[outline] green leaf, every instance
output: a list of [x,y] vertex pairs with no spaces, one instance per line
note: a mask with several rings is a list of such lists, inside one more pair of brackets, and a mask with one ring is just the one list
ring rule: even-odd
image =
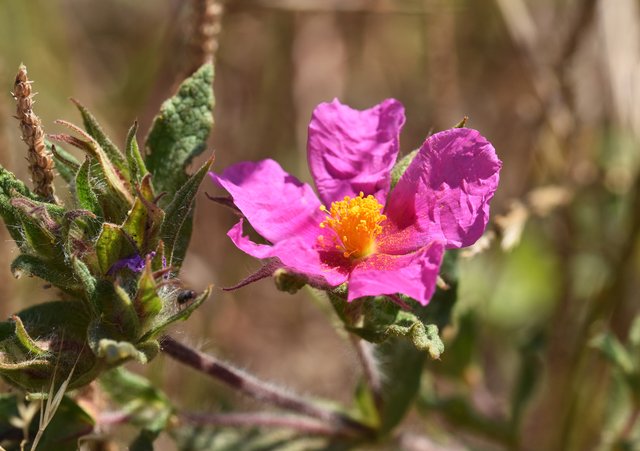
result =
[[80,282],[69,275],[69,268],[61,267],[59,263],[46,261],[36,256],[25,254],[21,254],[11,263],[11,270],[15,278],[20,278],[24,272],[29,275],[38,277],[50,283],[60,289],[72,295],[77,296],[81,295],[83,288]]
[[161,333],[171,324],[178,321],[188,319],[191,314],[208,298],[212,290],[212,286],[210,286],[199,295],[186,307],[180,310],[176,313],[167,318],[165,318],[161,321],[153,325],[153,326],[140,340],[141,343],[156,337]]
[[636,366],[632,357],[628,351],[611,332],[607,332],[599,335],[592,340],[590,344],[593,347],[601,351],[606,358],[624,374],[628,376],[632,375],[636,370]]
[[143,446],[150,446],[159,433],[163,431],[169,424],[174,408],[166,395],[155,387],[150,381],[123,368],[118,367],[104,373],[100,379],[101,386],[114,402],[120,405],[122,410],[129,415],[131,423],[143,429],[132,446],[136,446],[140,449],[149,449]]
[[212,85],[213,81],[213,64],[205,64],[189,78],[183,82],[175,96],[164,102],[159,113],[155,118],[145,144],[147,151],[146,166],[153,175],[154,186],[161,192],[169,192],[169,199],[187,179],[185,169],[191,159],[203,151],[213,123],[212,111],[214,102]]
[[[94,426],[94,420],[79,406],[72,400],[65,396],[58,407],[54,416],[48,425],[37,447],[37,451],[75,451],[78,446],[77,441],[81,436],[91,433]],[[0,435],[3,445],[8,450],[19,450],[22,439],[22,431],[12,425],[22,417],[18,407],[21,403],[22,396],[17,394],[0,394]],[[25,405],[21,406],[22,411],[31,412],[33,415],[28,425],[30,439],[35,437],[39,424],[39,416],[35,408],[35,402],[30,406]],[[25,449],[29,449],[31,444],[27,443]]]
[[75,451],[78,447],[78,439],[85,435],[92,433],[95,423],[92,417],[88,413],[72,400],[68,396],[64,396],[55,413],[54,417],[48,425],[37,447],[37,451]]
[[136,182],[140,183],[145,175],[149,174],[139,149],[136,137],[136,133],[138,128],[137,120],[130,129],[127,136],[126,145],[126,156],[132,183]]
[[85,346],[89,319],[86,309],[78,301],[53,301],[36,305],[17,313],[28,337],[35,337],[36,347],[43,349],[56,349],[42,354],[37,358],[33,358],[34,352],[25,353],[25,340],[18,335],[20,332],[13,321],[14,331],[13,336],[6,336],[0,343],[0,348],[3,352],[3,363],[0,367],[0,373],[14,384],[28,391],[40,391],[50,385],[54,371],[59,375],[68,375],[73,371],[70,387],[81,386],[91,381],[96,375],[96,359],[89,347]]
[[82,284],[84,291],[86,295],[86,299],[90,304],[94,312],[96,312],[94,300],[93,298],[94,296],[97,282],[86,265],[83,261],[76,257],[72,257],[72,266],[75,274],[78,279]]
[[177,192],[171,202],[165,209],[165,217],[161,232],[161,236],[165,246],[165,255],[167,256],[168,264],[179,267],[185,255],[192,229],[193,210],[196,196],[199,187],[213,161],[213,157],[204,163],[202,167],[187,180]]
[[19,316],[13,314],[12,319],[15,324],[15,335],[18,341],[23,347],[28,354],[38,357],[44,356],[48,354],[47,350],[41,348],[31,337],[26,330],[22,321]]
[[377,354],[381,363],[381,370],[384,375],[382,391],[383,405],[381,414],[381,430],[383,434],[390,432],[403,418],[411,406],[419,390],[422,369],[425,361],[425,353],[421,352],[403,340],[391,339],[377,347]]
[[100,218],[104,217],[104,214],[98,198],[91,185],[92,178],[90,174],[92,158],[88,156],[77,172],[75,179],[75,186],[76,196],[80,208],[90,211]]
[[76,105],[82,116],[85,129],[90,136],[95,139],[100,146],[104,151],[108,158],[123,175],[128,178],[128,169],[126,165],[124,157],[121,151],[109,138],[103,130],[93,115],[81,103],[74,99],[70,100]]

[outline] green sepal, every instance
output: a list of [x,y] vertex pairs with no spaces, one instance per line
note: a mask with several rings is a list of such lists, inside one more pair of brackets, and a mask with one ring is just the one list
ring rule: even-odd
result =
[[140,274],[138,281],[137,290],[134,300],[134,305],[142,324],[148,324],[161,312],[164,303],[157,293],[158,288],[155,281],[151,268],[150,259],[148,259],[144,269]]
[[92,166],[91,162],[93,158],[87,157],[76,173],[75,180],[75,192],[79,207],[90,211],[100,218],[104,217],[104,215],[98,197],[91,187],[91,182],[92,180],[90,172]]
[[74,296],[80,296],[83,290],[82,284],[73,277],[69,277],[68,268],[60,267],[60,263],[46,261],[37,256],[26,254],[21,254],[11,263],[11,270],[15,278],[20,278],[23,273],[37,277]]
[[127,136],[125,148],[127,161],[131,179],[131,183],[140,183],[144,177],[149,173],[139,149],[136,137],[138,126],[137,120],[130,129]]
[[188,306],[183,308],[174,314],[153,325],[151,329],[144,334],[140,339],[139,342],[145,342],[154,338],[161,334],[169,325],[175,322],[188,319],[191,314],[208,298],[212,290],[212,286],[210,286],[194,299]]
[[205,64],[189,78],[182,83],[176,95],[162,104],[159,114],[155,118],[145,144],[147,151],[146,166],[153,175],[154,186],[161,192],[167,192],[170,200],[179,188],[187,179],[185,169],[191,160],[205,149],[207,139],[213,124],[213,118],[212,111],[214,102],[212,85],[214,72],[212,64]]
[[81,103],[74,99],[71,99],[78,109],[82,117],[84,128],[91,137],[94,138],[114,165],[124,176],[128,178],[129,174],[125,159],[121,151],[109,138],[103,130],[94,116]]
[[392,169],[391,174],[391,190],[395,187],[398,182],[417,154],[419,149],[416,149],[411,152],[403,157],[398,161],[396,163]]
[[99,267],[102,274],[106,274],[117,261],[123,258],[136,254],[137,250],[126,235],[121,226],[109,223],[104,223],[101,231],[95,246]]
[[179,268],[187,249],[192,230],[193,210],[198,189],[213,161],[212,157],[204,163],[198,171],[191,176],[177,192],[171,202],[165,209],[165,217],[161,232],[161,236],[165,246],[165,253],[169,265]]

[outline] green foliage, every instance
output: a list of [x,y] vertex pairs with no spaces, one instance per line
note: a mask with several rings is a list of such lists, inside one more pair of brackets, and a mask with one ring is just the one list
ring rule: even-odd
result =
[[[190,177],[184,172],[189,160],[204,143],[211,127],[211,66],[206,66],[182,87],[177,97],[165,104],[150,136],[150,142],[158,144],[156,156],[177,166],[153,166],[149,172],[137,146],[135,124],[128,133],[124,154],[107,136],[95,118],[83,105],[74,101],[82,116],[86,131],[64,121],[57,121],[71,130],[75,136],[63,134],[50,137],[81,149],[87,156],[82,164],[63,150],[49,146],[72,195],[71,205],[43,202],[11,173],[0,167],[0,214],[21,252],[11,265],[13,274],[39,277],[63,292],[64,300],[45,303],[24,310],[0,325],[0,374],[10,383],[32,392],[45,390],[55,372],[69,379],[69,389],[87,384],[105,370],[131,360],[146,363],[159,352],[159,344],[155,339],[170,323],[187,318],[209,295],[210,288],[184,303],[177,303],[178,289],[182,284],[176,276],[190,238],[195,196],[212,160]],[[165,211],[159,204],[152,178],[163,184],[169,175],[179,174],[179,188]],[[165,248],[172,266],[165,268]],[[192,106],[199,112],[188,112]]]
[[[89,434],[93,429],[94,421],[89,414],[68,397],[64,396],[56,410],[55,415],[48,425],[38,443],[37,451],[75,451],[78,447],[78,439],[84,435]],[[16,451],[21,449],[20,445],[23,439],[27,438],[26,449],[30,449],[31,443],[38,431],[39,421],[38,411],[40,408],[37,401],[33,401],[28,405],[20,402],[20,395],[14,394],[1,394],[0,399],[0,445],[8,451]],[[24,432],[27,432],[27,437],[24,437]]]
[[153,175],[153,181],[158,191],[168,193],[168,201],[172,200],[174,195],[188,178],[185,170],[191,159],[203,151],[213,123],[212,109],[214,103],[212,86],[213,78],[213,68],[212,64],[205,64],[179,87],[177,94],[162,105],[160,112],[154,121],[146,141],[145,147],[147,151],[146,166]]
[[153,440],[166,428],[173,413],[174,407],[164,393],[154,387],[152,383],[146,379],[122,368],[116,368],[103,374],[100,378],[100,383],[102,387],[115,403],[119,405],[123,413],[127,414],[130,423],[142,429],[140,434],[131,445],[129,449],[153,449]]

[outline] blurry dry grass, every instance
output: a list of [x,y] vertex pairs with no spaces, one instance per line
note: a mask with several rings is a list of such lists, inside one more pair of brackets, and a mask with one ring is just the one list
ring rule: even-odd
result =
[[[397,97],[407,108],[407,122],[400,140],[404,154],[417,147],[429,132],[449,127],[468,114],[470,126],[478,129],[493,142],[504,163],[500,190],[492,205],[494,214],[507,214],[512,199],[523,199],[536,187],[549,184],[580,193],[602,180],[613,193],[626,194],[636,178],[638,150],[603,155],[602,144],[612,136],[635,143],[640,131],[640,46],[637,2],[620,0],[614,6],[604,0],[482,0],[478,1],[412,0],[327,1],[239,0],[227,2],[216,62],[216,125],[210,147],[216,151],[216,171],[240,160],[271,157],[305,181],[309,181],[305,152],[306,128],[313,106],[336,97],[356,107],[368,107],[387,97]],[[23,61],[30,67],[45,131],[54,132],[53,119],[78,117],[66,98],[76,97],[89,106],[115,139],[122,142],[127,128],[137,116],[144,131],[158,107],[191,66],[189,47],[194,28],[189,3],[176,0],[166,2],[113,0],[97,3],[74,0],[5,2],[0,5],[0,77],[9,91],[16,67]],[[358,374],[356,359],[305,292],[292,297],[278,292],[266,280],[231,294],[220,291],[177,332],[181,339],[197,341],[258,374],[309,393],[348,399]],[[183,274],[194,288],[231,285],[257,268],[258,264],[235,249],[225,235],[235,218],[228,212],[201,197],[192,246]],[[567,334],[583,312],[577,304],[570,269],[576,249],[568,248],[572,236],[561,216],[540,229],[554,238],[552,256],[564,273],[553,283],[552,306],[522,327],[551,325],[552,333]],[[172,397],[193,410],[217,409],[234,400],[228,393],[160,358],[150,368],[151,377],[164,382]],[[572,380],[559,378],[557,386],[549,373],[549,391],[539,396],[523,437],[539,437],[540,449],[558,449],[549,429],[567,413],[553,410],[553,403]],[[502,404],[514,377],[508,357],[493,366],[501,349],[499,332],[486,330],[478,361],[485,371],[486,390]],[[27,177],[16,125],[7,119],[12,101],[8,94],[0,99],[0,163]],[[33,299],[41,284],[10,280],[8,264],[15,252],[3,231],[5,268],[0,283],[3,316],[19,308],[19,299]],[[559,369],[572,352],[566,336],[553,336],[547,362]],[[622,331],[633,308],[627,296],[615,315]],[[492,253],[485,262],[487,273],[494,269]],[[488,303],[474,306],[481,312],[488,310]]]

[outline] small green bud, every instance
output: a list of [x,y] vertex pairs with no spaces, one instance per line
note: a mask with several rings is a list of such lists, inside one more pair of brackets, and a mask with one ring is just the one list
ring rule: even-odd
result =
[[307,284],[308,280],[304,275],[302,275],[290,272],[283,268],[280,268],[275,271],[273,275],[274,281],[276,286],[278,290],[293,294],[295,293]]

